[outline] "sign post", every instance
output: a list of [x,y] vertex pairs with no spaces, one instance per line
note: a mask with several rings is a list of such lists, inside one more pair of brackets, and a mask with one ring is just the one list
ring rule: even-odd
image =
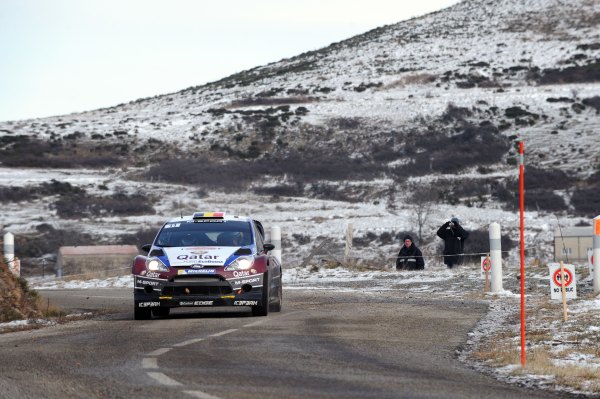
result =
[[521,140],[519,144],[520,164],[519,168],[520,194],[520,260],[521,305],[521,364],[523,368],[526,362],[525,343],[526,336],[525,335],[525,273],[524,262],[525,264],[524,255],[525,246],[524,239],[524,144]]
[[[566,294],[566,290],[565,283],[567,280],[565,274],[563,261],[560,261],[561,290],[561,296],[563,307],[563,314],[564,320],[566,323],[567,319],[567,313]],[[570,279],[569,282],[570,284]]]
[[563,308],[563,315],[564,321],[567,321],[567,308],[566,299],[577,298],[575,271],[574,265],[570,264],[565,264],[561,261],[560,263],[550,263],[548,264],[550,275],[551,299],[555,299],[562,300]]
[[491,260],[489,254],[488,255],[484,257],[482,255],[481,260],[481,277],[486,279],[485,280],[485,287],[484,292],[488,292],[489,290],[489,285],[490,275],[489,273],[491,269]]
[[600,293],[600,216],[594,217],[593,230],[593,261],[593,289],[595,294]]

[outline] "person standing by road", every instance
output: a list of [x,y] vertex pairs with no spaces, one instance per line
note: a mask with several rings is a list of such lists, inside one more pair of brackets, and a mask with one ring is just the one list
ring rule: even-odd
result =
[[424,269],[424,261],[422,253],[416,246],[413,242],[413,238],[409,235],[405,235],[403,239],[403,245],[399,252],[396,262],[396,270],[420,270]]
[[460,225],[460,221],[457,217],[452,217],[451,220],[443,224],[437,231],[437,235],[444,240],[444,262],[450,269],[459,264],[461,260],[464,249],[464,241],[469,237],[469,233]]

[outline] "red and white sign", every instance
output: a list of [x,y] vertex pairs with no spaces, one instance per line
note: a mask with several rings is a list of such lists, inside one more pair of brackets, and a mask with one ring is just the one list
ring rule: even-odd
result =
[[562,299],[562,286],[564,285],[565,288],[566,298],[576,298],[577,296],[576,288],[575,267],[571,264],[563,264],[563,272],[561,273],[560,263],[548,263],[550,275],[551,299]]
[[482,255],[481,260],[480,277],[485,280],[486,272],[486,270],[488,275],[488,279],[490,282],[492,278],[491,267],[491,260],[489,257],[483,256]]
[[590,275],[594,274],[593,273],[593,264],[594,260],[593,253],[593,249],[592,251],[591,249],[587,251],[588,261],[588,267]]

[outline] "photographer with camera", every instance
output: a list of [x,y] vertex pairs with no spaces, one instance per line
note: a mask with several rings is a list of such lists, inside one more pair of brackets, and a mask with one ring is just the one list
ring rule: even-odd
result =
[[452,216],[451,220],[443,224],[437,231],[437,235],[444,240],[444,262],[450,269],[459,264],[462,257],[464,246],[464,241],[468,238],[469,233],[463,229],[458,218]]

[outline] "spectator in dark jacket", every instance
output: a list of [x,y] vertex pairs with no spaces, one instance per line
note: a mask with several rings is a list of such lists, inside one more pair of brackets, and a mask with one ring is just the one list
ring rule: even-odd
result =
[[443,224],[437,231],[437,235],[444,240],[444,262],[449,269],[456,265],[460,264],[461,256],[464,251],[464,241],[468,238],[469,233],[463,229],[458,218],[454,217],[451,220]]
[[396,270],[420,270],[424,269],[424,260],[421,251],[414,245],[411,235],[406,235],[403,239],[404,244],[400,250],[396,262]]

